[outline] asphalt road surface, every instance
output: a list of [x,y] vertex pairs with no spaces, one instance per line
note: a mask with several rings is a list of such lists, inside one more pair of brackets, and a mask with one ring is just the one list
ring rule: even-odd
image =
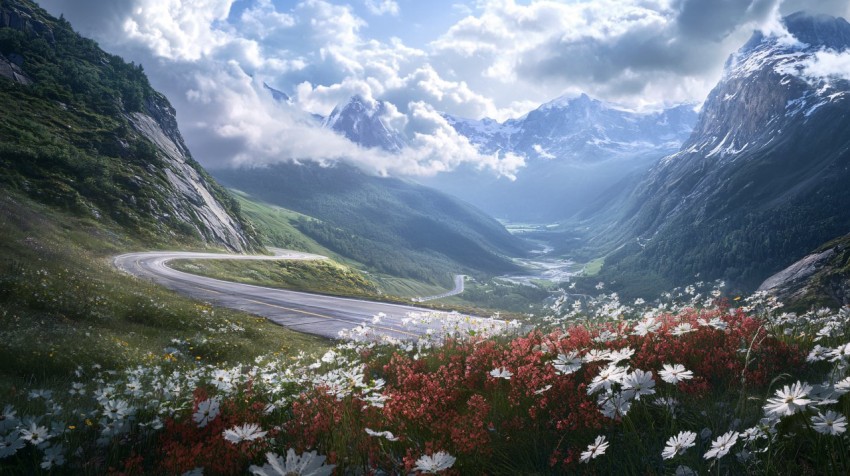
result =
[[[313,294],[224,281],[178,271],[167,266],[168,261],[183,259],[292,260],[326,259],[322,256],[287,250],[273,249],[275,256],[231,255],[212,253],[176,252],[144,252],[123,254],[114,258],[114,265],[119,269],[143,279],[147,279],[182,294],[217,305],[240,310],[265,317],[273,322],[294,330],[330,338],[337,338],[341,330],[349,330],[365,323],[379,334],[402,339],[416,338],[428,331],[428,325],[402,325],[401,321],[411,313],[433,312],[426,309],[409,306]],[[384,313],[379,324],[372,324],[372,317]],[[439,324],[431,324],[435,330],[439,328]]]

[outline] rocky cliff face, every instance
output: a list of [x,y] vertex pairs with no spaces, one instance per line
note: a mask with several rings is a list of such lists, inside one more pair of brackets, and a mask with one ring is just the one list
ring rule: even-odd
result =
[[125,116],[137,132],[156,145],[165,160],[164,172],[171,189],[166,197],[169,207],[179,219],[192,225],[199,234],[209,241],[225,245],[229,249],[236,251],[246,251],[255,245],[256,240],[244,232],[245,223],[225,209],[213,193],[218,192],[213,190],[214,182],[192,158],[179,132],[173,110],[163,96],[157,96],[148,99],[146,113],[138,112],[130,113]]
[[[4,0],[0,6],[0,29],[9,30],[0,43],[0,95],[8,120],[0,119],[0,134],[4,157],[0,158],[1,182],[36,199],[77,211],[86,211],[98,219],[109,218],[156,243],[197,241],[238,251],[258,249],[259,242],[253,230],[239,212],[234,200],[192,158],[179,132],[174,110],[165,97],[151,89],[141,68],[102,51],[91,41],[77,35],[67,22],[55,19],[28,0]],[[70,70],[81,76],[69,81],[66,73]]]
[[827,244],[764,281],[758,290],[778,297],[780,301],[794,308],[805,309],[815,306],[826,306],[833,307],[850,305],[850,234]]
[[55,43],[55,39],[53,33],[53,29],[49,23],[42,20],[44,12],[31,3],[22,1],[8,0],[0,7],[0,28],[10,28],[21,31],[29,35],[45,38],[51,44]]

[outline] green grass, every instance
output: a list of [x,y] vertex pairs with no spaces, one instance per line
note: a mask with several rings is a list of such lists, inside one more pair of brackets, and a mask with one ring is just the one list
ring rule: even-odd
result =
[[169,347],[182,349],[176,358],[201,362],[244,362],[257,355],[272,352],[295,354],[301,351],[320,351],[329,346],[329,341],[291,331],[249,314],[217,308],[182,297],[163,288],[119,272],[111,264],[111,255],[145,247],[116,228],[89,218],[72,217],[16,195],[6,195],[0,199],[0,312],[0,392],[24,381],[45,382],[67,378],[78,365],[98,364],[115,369],[175,357],[164,350]]
[[411,298],[437,295],[446,291],[446,288],[414,280],[415,279],[397,277],[379,274],[369,275],[376,282],[383,293],[398,296],[404,298]]
[[259,201],[244,192],[234,189],[230,189],[240,207],[243,214],[249,218],[257,230],[262,234],[265,244],[276,247],[301,251],[317,254],[333,258],[338,261],[344,261],[344,259],[300,231],[295,225],[299,220],[314,220],[313,218],[287,209]]
[[332,295],[359,297],[374,297],[380,294],[376,285],[357,270],[330,260],[302,261],[244,261],[222,260],[179,260],[169,264],[174,268],[182,271],[225,280],[272,287]]
[[593,260],[589,262],[584,265],[583,276],[592,277],[598,275],[602,269],[604,264],[605,258],[601,257]]

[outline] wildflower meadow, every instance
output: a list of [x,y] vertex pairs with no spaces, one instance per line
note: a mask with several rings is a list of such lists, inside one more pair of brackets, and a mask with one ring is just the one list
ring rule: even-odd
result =
[[440,322],[443,328],[411,341],[382,338],[366,323],[340,337],[335,347],[320,355],[269,355],[235,366],[212,365],[181,357],[179,347],[169,350],[175,358],[118,371],[82,364],[65,388],[21,389],[0,407],[0,470],[14,474],[219,474],[298,475],[366,474],[850,474],[847,421],[850,410],[850,309],[786,313],[776,301],[761,294],[745,299],[722,296],[721,287],[691,286],[663,296],[656,303],[622,303],[615,293],[577,299],[565,292],[550,305],[548,316],[526,322],[482,319],[438,312],[409,316],[410,328]]

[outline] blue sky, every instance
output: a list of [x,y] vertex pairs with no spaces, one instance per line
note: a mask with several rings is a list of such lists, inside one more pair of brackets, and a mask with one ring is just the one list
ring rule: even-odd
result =
[[[558,96],[584,94],[633,108],[658,108],[685,102],[701,102],[720,77],[725,60],[756,30],[782,35],[781,15],[803,8],[847,17],[850,3],[846,0],[501,0],[484,1],[360,0],[345,1],[303,0],[42,0],[38,3],[55,15],[63,14],[79,32],[97,40],[104,49],[144,65],[154,87],[166,94],[177,110],[180,128],[196,158],[206,166],[260,164],[283,160],[349,160],[379,174],[434,175],[471,162],[485,172],[511,177],[524,163],[523,157],[481,154],[447,124],[440,112],[466,117],[514,118]],[[325,115],[353,94],[389,103],[385,120],[407,136],[411,145],[398,155],[363,149],[320,127],[313,115]],[[290,104],[274,103],[262,86],[264,81],[292,96]]]

